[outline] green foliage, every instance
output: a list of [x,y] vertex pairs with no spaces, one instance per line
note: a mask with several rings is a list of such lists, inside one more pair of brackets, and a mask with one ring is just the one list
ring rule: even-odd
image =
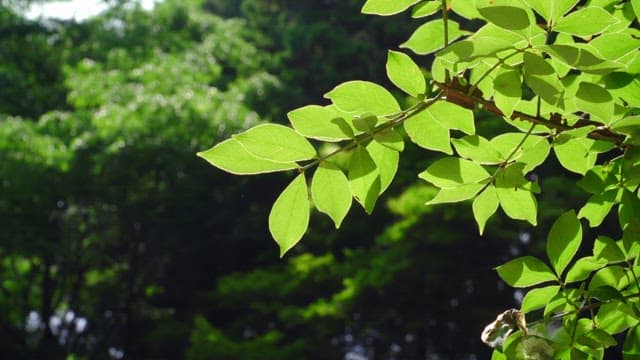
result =
[[[329,215],[338,227],[349,208],[344,182],[345,176],[350,194],[369,214],[395,175],[402,140],[397,134],[403,129],[411,141],[423,148],[449,155],[435,161],[417,176],[439,189],[429,204],[459,202],[473,199],[473,213],[481,233],[499,206],[508,217],[538,225],[537,193],[542,190],[532,174],[553,153],[564,169],[582,176],[578,184],[592,196],[580,211],[567,210],[553,223],[545,245],[550,266],[532,255],[516,258],[495,269],[508,285],[522,288],[546,284],[527,293],[521,309],[525,314],[544,308],[541,319],[513,334],[500,346],[507,358],[603,358],[605,349],[616,344],[613,335],[627,331],[623,352],[630,359],[638,353],[637,313],[639,284],[636,276],[640,232],[638,187],[640,180],[638,148],[640,129],[636,114],[640,106],[637,96],[640,67],[636,25],[638,2],[624,1],[614,4],[592,1],[579,5],[577,1],[500,1],[490,0],[440,2],[368,0],[361,9],[366,14],[393,15],[414,6],[413,15],[419,18],[441,10],[441,19],[428,19],[401,46],[421,55],[436,53],[430,72],[433,80],[426,90],[422,71],[408,55],[393,50],[388,53],[387,74],[392,83],[411,98],[403,109],[390,90],[369,81],[347,81],[324,95],[331,103],[325,106],[312,105],[292,111],[289,116],[300,137],[282,136],[278,145],[265,142],[265,147],[240,145],[252,156],[273,161],[296,162],[300,174],[276,202],[270,218],[284,218],[283,213],[300,212],[299,216],[290,216],[286,222],[270,222],[272,234],[281,247],[281,256],[299,240],[308,225],[308,197],[303,174],[318,165],[325,177],[330,167],[337,182],[336,196],[320,195],[320,184],[311,190],[318,209]],[[622,237],[616,241],[602,236],[597,239],[591,256],[580,256],[584,241],[581,218],[587,219],[592,228],[600,225],[616,205]],[[301,148],[301,137],[338,143],[339,148],[327,153],[306,150],[299,156],[273,156],[284,148]],[[520,131],[500,129],[497,134],[475,134],[481,111],[496,115]],[[470,34],[456,22],[449,19],[449,12],[485,23]],[[544,327],[559,318],[563,324],[553,336]],[[207,151],[211,158],[227,157],[219,147]],[[539,27],[538,16],[547,21]]]

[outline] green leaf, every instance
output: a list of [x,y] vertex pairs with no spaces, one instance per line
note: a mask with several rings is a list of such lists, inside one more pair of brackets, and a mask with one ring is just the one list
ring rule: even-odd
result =
[[316,152],[313,146],[301,135],[291,128],[282,125],[274,124],[263,124],[254,127],[242,133],[234,135],[233,138],[238,142],[250,153],[257,157],[277,162],[289,163],[293,161],[309,160],[316,156]]
[[412,18],[420,18],[432,15],[441,9],[442,2],[434,0],[432,1],[428,1],[422,2],[418,4],[413,8],[412,13]]
[[387,130],[379,132],[374,133],[373,135],[376,142],[393,150],[400,152],[404,150],[404,140],[402,136],[396,130],[392,129],[387,129]]
[[614,103],[613,98],[607,90],[596,84],[585,82],[581,82],[577,91],[575,101],[578,110],[591,114],[592,118],[608,124],[612,119],[614,111]]
[[501,187],[496,185],[496,191],[500,205],[506,215],[513,219],[529,221],[532,225],[537,225],[537,203],[535,198],[531,192],[523,188]]
[[309,105],[289,112],[287,115],[294,129],[305,137],[316,139],[329,142],[335,142],[349,139],[354,137],[353,132],[346,121],[336,113],[328,108],[316,105]]
[[[417,28],[407,41],[400,45],[401,48],[407,48],[420,55],[424,55],[429,54],[443,48],[444,46],[444,27],[441,20],[434,20],[426,23]],[[448,20],[448,39],[450,43],[461,36],[463,33],[460,29],[458,23],[452,20]]]
[[569,270],[565,278],[565,283],[569,283],[573,282],[582,281],[588,278],[591,273],[607,265],[607,261],[604,259],[598,259],[594,257],[584,257],[577,260]]
[[602,286],[611,286],[618,290],[622,290],[624,287],[628,286],[628,281],[626,277],[625,269],[618,265],[611,266],[605,267],[596,272],[589,283],[589,290],[595,289]]
[[502,162],[501,155],[488,140],[481,136],[477,135],[468,135],[458,139],[452,139],[451,142],[454,146],[458,154],[463,158],[469,159],[480,164],[498,164]]
[[556,280],[555,276],[548,266],[538,259],[530,256],[525,256],[510,261],[496,268],[499,275],[510,286],[519,288],[531,286],[542,283]]
[[569,14],[559,20],[553,30],[560,32],[583,37],[600,33],[604,31],[609,26],[617,23],[619,20],[617,19],[604,9],[596,6],[589,6]]
[[311,184],[311,194],[315,205],[318,210],[330,216],[334,223],[336,228],[339,228],[343,220],[347,214],[351,206],[352,198],[347,178],[343,172],[335,165],[327,161],[323,161],[318,167],[313,176]]
[[455,188],[465,184],[478,183],[490,178],[490,174],[481,166],[470,161],[454,157],[447,157],[436,161],[432,164],[424,171],[418,175],[420,178],[429,182],[440,188]]
[[380,188],[379,193],[381,194],[388,188],[396,174],[399,162],[399,155],[398,151],[375,141],[371,141],[366,147],[368,153],[376,164],[379,173],[380,183]]
[[196,153],[204,159],[214,166],[219,168],[227,172],[238,175],[248,175],[281,171],[294,169],[299,166],[293,162],[288,163],[276,162],[256,157],[248,152],[239,142],[233,139],[227,139],[208,150]]
[[499,204],[499,200],[496,192],[494,186],[490,186],[481,193],[473,200],[472,207],[473,213],[475,220],[478,225],[479,229],[479,233],[482,235],[487,221],[495,212],[497,209]]
[[338,108],[348,113],[361,114],[365,112],[370,112],[379,116],[393,114],[400,112],[400,106],[394,97],[383,87],[371,82],[355,80],[343,83],[339,85],[323,96],[331,100]]
[[565,142],[555,142],[553,146],[554,152],[560,163],[564,167],[568,170],[583,175],[591,168],[594,166],[597,159],[597,154],[589,151],[594,141],[590,139],[578,138],[576,139],[571,139]]
[[640,143],[640,116],[637,115],[624,118],[616,121],[611,124],[610,128],[615,131],[621,133],[628,135],[632,139],[631,143],[636,144]]
[[548,302],[559,292],[560,286],[556,285],[552,285],[544,287],[533,289],[527,292],[523,299],[521,307],[521,311],[524,313],[528,313],[545,307]]
[[560,216],[554,223],[548,235],[546,246],[547,255],[556,273],[560,276],[577,251],[582,241],[582,227],[573,209]]
[[[550,146],[547,139],[541,136],[534,135],[530,135],[522,142],[525,136],[523,133],[503,133],[490,140],[491,145],[500,152],[503,161],[516,161],[525,164],[523,173],[529,172],[544,162],[550,152]],[[515,148],[520,144],[520,148]],[[509,158],[512,153],[513,155]]]
[[402,12],[421,0],[367,0],[360,11],[364,14],[385,15],[393,15]]
[[457,129],[469,134],[475,133],[475,126],[473,112],[458,105],[442,101],[435,103],[425,110],[407,119],[404,124],[405,130],[413,142],[422,147],[427,149],[441,151],[448,154],[452,154],[449,129]]
[[510,6],[492,5],[494,6],[477,7],[478,12],[486,19],[492,23],[507,30],[522,30],[528,28],[531,24],[527,12],[521,8]]
[[627,302],[623,294],[615,288],[611,286],[606,285],[604,286],[600,286],[592,289],[590,285],[589,296],[596,299],[604,303],[609,301],[614,300],[621,302]]
[[420,69],[410,57],[403,53],[389,50],[386,66],[387,74],[390,80],[399,88],[408,94],[414,97],[418,97],[420,94],[424,94],[426,90],[426,81]]
[[269,217],[269,229],[274,239],[278,244],[280,248],[280,258],[301,240],[308,227],[310,212],[310,205],[307,186],[304,174],[300,174],[289,184],[276,200],[271,210]]
[[613,262],[622,261],[625,259],[625,255],[620,249],[614,240],[608,237],[604,236],[598,236],[594,243],[593,252],[593,256],[599,259],[603,259],[609,262]]
[[624,230],[634,219],[637,219],[640,213],[640,200],[637,195],[627,189],[622,193],[620,205],[618,211],[618,216],[619,220],[620,228]]
[[362,206],[369,215],[373,210],[381,189],[381,181],[379,172],[376,164],[365,148],[366,147],[358,146],[351,156],[348,175],[349,185],[353,196]]
[[549,104],[556,104],[561,98],[563,87],[558,79],[552,66],[544,59],[538,55],[528,52],[524,52],[524,81],[534,92]]
[[514,111],[515,107],[522,97],[522,81],[521,72],[514,70],[507,71],[500,74],[494,79],[493,86],[495,91],[494,98],[497,107],[502,111],[505,116],[510,117]]
[[629,360],[633,359],[636,360],[640,358],[640,327],[636,325],[628,331],[623,345],[623,354],[625,360],[629,359]]
[[610,334],[617,334],[637,324],[638,322],[637,318],[634,314],[633,304],[623,303],[613,302],[615,303],[604,304],[599,308],[595,320],[599,328]]
[[610,190],[603,193],[593,195],[588,201],[580,210],[578,214],[578,218],[586,218],[589,222],[591,228],[599,226],[610,211],[615,203],[616,197],[618,192],[615,188],[614,190]]
[[640,21],[640,0],[631,0],[631,2],[636,18],[637,21]]
[[443,203],[454,203],[459,202],[470,199],[480,192],[485,185],[483,184],[467,184],[454,188],[444,188],[439,191],[434,198],[427,202],[426,205],[431,205]]
[[524,0],[549,23],[555,24],[559,18],[565,14],[577,4],[579,0]]
[[354,128],[360,131],[371,134],[375,127],[378,122],[378,118],[374,114],[367,112],[360,115],[356,115],[353,119]]
[[479,18],[480,14],[478,13],[476,8],[474,2],[469,0],[449,0],[451,9],[453,11],[457,14],[467,19],[472,19]]

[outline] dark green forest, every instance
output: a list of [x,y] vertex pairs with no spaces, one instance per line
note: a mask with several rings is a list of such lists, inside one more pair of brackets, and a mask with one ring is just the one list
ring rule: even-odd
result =
[[[0,148],[0,358],[17,359],[488,359],[493,350],[479,341],[482,328],[506,308],[518,307],[524,293],[507,287],[492,269],[517,255],[544,253],[544,239],[553,220],[572,204],[584,203],[589,195],[573,189],[576,178],[568,178],[554,160],[534,173],[545,190],[539,197],[539,228],[497,216],[491,219],[483,236],[479,236],[468,205],[424,206],[438,190],[415,176],[434,159],[408,142],[396,180],[371,216],[354,207],[339,232],[328,218],[313,214],[306,238],[282,259],[267,229],[268,209],[287,183],[287,176],[274,174],[257,178],[235,177],[211,167],[195,154],[246,128],[264,122],[286,123],[286,112],[302,105],[322,102],[322,95],[340,82],[353,79],[389,84],[384,71],[387,49],[396,49],[420,23],[406,14],[386,19],[361,15],[362,0],[164,0],[149,12],[133,1],[118,0],[104,13],[84,21],[26,18],[23,12],[26,1],[0,1]],[[488,134],[508,126],[500,119],[485,113],[478,125]],[[394,94],[400,103],[408,101],[400,91]],[[429,63],[420,63],[428,79]]]

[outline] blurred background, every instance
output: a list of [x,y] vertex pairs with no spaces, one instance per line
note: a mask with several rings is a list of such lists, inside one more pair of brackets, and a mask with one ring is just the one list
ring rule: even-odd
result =
[[[502,311],[517,306],[524,293],[506,287],[491,268],[521,254],[541,254],[549,225],[562,210],[585,199],[552,163],[535,174],[541,185],[539,229],[495,215],[481,238],[472,219],[470,203],[430,207],[423,205],[436,191],[415,176],[440,155],[424,152],[408,143],[402,157],[398,177],[371,217],[355,205],[338,232],[328,218],[315,213],[305,239],[281,260],[267,229],[268,211],[292,174],[235,177],[210,166],[194,154],[245,128],[266,121],[286,123],[286,112],[306,104],[325,104],[322,95],[343,80],[371,80],[392,88],[385,76],[386,49],[396,49],[425,19],[413,20],[408,14],[387,18],[360,15],[363,0],[245,0],[83,1],[52,5],[45,1],[1,0],[0,13],[0,355],[10,359],[488,359],[492,350],[479,341],[481,330]],[[486,137],[507,126],[502,120],[480,114],[478,127]],[[429,59],[416,58],[428,77]]]

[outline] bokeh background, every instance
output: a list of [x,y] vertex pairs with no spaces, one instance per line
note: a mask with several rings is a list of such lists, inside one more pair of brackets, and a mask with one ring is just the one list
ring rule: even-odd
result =
[[[34,16],[33,8],[44,1],[2,0],[0,10],[0,355],[9,359],[488,359],[492,350],[479,341],[482,328],[504,310],[517,306],[524,293],[509,289],[492,269],[517,255],[541,253],[550,223],[565,209],[586,199],[552,162],[534,174],[542,186],[538,229],[497,215],[489,221],[485,235],[480,237],[472,218],[470,204],[428,207],[423,204],[437,191],[415,176],[440,155],[425,152],[408,143],[402,156],[398,177],[370,217],[355,205],[340,230],[336,230],[328,218],[315,213],[305,239],[281,260],[267,229],[268,211],[292,174],[235,177],[210,166],[194,154],[243,129],[265,121],[287,123],[286,112],[306,104],[326,104],[321,95],[344,80],[370,80],[392,88],[385,76],[386,49],[397,49],[422,22],[406,14],[384,19],[360,15],[361,0],[163,0],[150,7],[131,0],[103,1],[103,11],[94,17],[61,19]],[[479,113],[479,131],[486,136],[509,126],[501,120]],[[428,76],[429,58],[415,58]],[[402,104],[408,100],[395,93]]]

